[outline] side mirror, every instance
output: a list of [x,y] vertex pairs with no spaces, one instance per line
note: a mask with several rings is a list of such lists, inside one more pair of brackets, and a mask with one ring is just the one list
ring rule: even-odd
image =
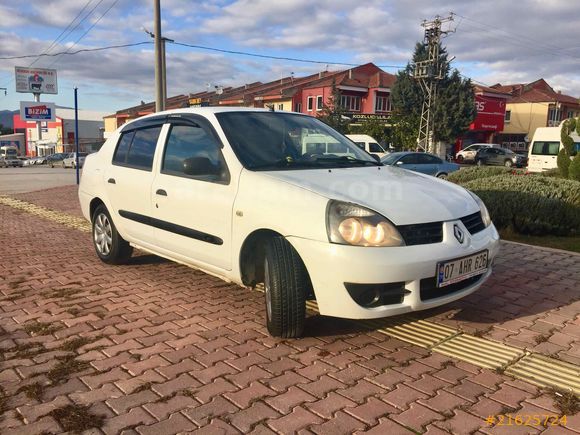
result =
[[193,176],[197,176],[218,175],[220,169],[219,165],[214,165],[209,158],[205,157],[194,157],[183,160],[183,172],[187,175]]

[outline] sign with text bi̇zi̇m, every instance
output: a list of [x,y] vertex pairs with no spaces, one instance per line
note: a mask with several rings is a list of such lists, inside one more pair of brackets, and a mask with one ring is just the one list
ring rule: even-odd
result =
[[22,67],[15,67],[16,92],[44,94],[58,94],[57,81],[57,74],[55,69],[46,69]]
[[20,102],[20,116],[21,120],[26,121],[55,121],[55,103],[37,102]]

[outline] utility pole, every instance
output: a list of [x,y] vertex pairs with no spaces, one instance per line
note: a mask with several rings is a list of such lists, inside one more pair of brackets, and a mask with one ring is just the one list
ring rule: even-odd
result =
[[160,0],[154,0],[154,34],[155,60],[155,76],[156,98],[156,112],[165,110],[165,101],[163,97],[163,86],[164,76],[163,65],[164,63],[162,47],[161,26]]
[[420,84],[424,94],[424,98],[421,115],[419,133],[417,140],[418,147],[430,152],[435,152],[433,140],[434,130],[433,110],[437,94],[437,90],[438,82],[443,79],[444,67],[439,61],[439,48],[441,37],[447,35],[450,31],[442,31],[441,28],[443,23],[453,21],[453,14],[449,14],[451,16],[444,18],[437,16],[431,21],[424,20],[421,25],[425,28],[424,39],[424,43],[428,52],[428,56],[426,60],[415,63],[413,76]]
[[154,32],[149,31],[143,27],[142,29],[154,39],[155,53],[155,72],[156,94],[156,112],[162,111],[166,109],[167,91],[166,64],[166,42],[175,42],[172,39],[166,38],[161,35],[161,25],[160,0],[154,0]]

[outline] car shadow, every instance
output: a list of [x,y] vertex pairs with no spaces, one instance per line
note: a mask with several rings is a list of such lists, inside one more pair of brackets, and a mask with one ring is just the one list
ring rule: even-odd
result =
[[132,256],[127,262],[126,265],[149,265],[169,263],[171,261],[153,254],[143,254],[141,255]]

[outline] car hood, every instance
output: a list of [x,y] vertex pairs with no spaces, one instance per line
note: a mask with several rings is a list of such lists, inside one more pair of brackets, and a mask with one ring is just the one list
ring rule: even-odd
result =
[[260,172],[266,177],[293,185],[331,199],[355,203],[371,209],[386,217],[397,225],[413,224],[456,219],[479,211],[479,206],[466,190],[452,183],[406,170],[387,166],[377,167],[318,169],[312,170],[278,171]]

